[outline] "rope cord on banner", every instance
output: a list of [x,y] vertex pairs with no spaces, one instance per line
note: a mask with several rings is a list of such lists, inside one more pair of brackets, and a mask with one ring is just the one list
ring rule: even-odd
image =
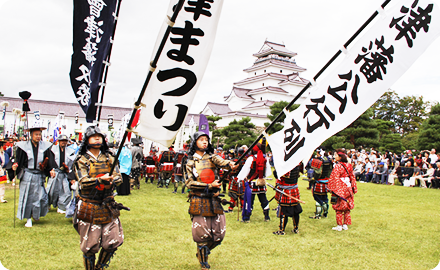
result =
[[[138,110],[139,109],[135,109],[142,104],[141,102],[154,71],[157,67],[157,63],[172,29],[169,23],[167,28],[153,60],[150,64],[150,69],[141,91],[139,95],[138,99],[135,103],[135,108],[134,108],[130,119],[127,125],[127,129],[124,134],[120,143],[117,154],[116,153],[115,159],[112,165],[109,175],[113,175],[112,174],[116,165],[123,146],[125,142],[128,135],[128,131],[127,130],[131,130],[131,126]],[[173,16],[169,19],[171,22],[175,23],[178,15],[184,4],[185,0],[179,0],[175,10],[174,11]]]
[[[240,162],[263,137],[267,135],[267,133],[275,124],[285,114],[292,105],[294,105],[297,100],[305,93],[307,89],[311,87],[312,85],[315,86],[316,81],[322,74],[337,58],[342,52],[342,50],[339,50],[325,65],[313,78],[314,83],[310,82],[298,93],[295,97],[277,116],[271,123],[257,138],[241,157],[239,157],[236,163]],[[376,10],[370,17],[356,32],[344,45],[345,50],[359,35],[374,19],[380,12]],[[381,6],[383,10],[392,0],[386,0]],[[226,180],[229,170],[224,177]]]
[[99,122],[101,117],[102,107],[105,89],[108,71],[108,67],[111,65],[110,60],[113,44],[114,39],[117,25],[121,2],[122,0],[117,1],[116,14],[114,14],[115,20],[115,24],[113,30],[113,32],[110,38],[110,42],[109,51],[107,58],[103,61],[104,65],[103,69],[103,78],[102,82],[100,82],[101,89],[100,106],[98,106],[98,110],[96,119],[97,123],[97,126],[99,126]]

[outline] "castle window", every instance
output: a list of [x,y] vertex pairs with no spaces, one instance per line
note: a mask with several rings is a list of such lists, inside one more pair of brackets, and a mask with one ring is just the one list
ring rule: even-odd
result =
[[254,75],[256,75],[256,72],[254,72]]
[[262,101],[262,97],[260,97],[261,102]]
[[262,83],[262,86],[264,86],[264,83]]
[[282,70],[280,70],[280,73],[282,73]]
[[266,70],[264,70],[264,73],[266,73]]

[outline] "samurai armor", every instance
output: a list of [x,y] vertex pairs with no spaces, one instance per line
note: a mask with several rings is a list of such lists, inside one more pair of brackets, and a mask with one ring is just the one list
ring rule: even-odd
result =
[[86,202],[80,199],[78,206],[77,218],[86,222],[97,224],[106,224],[111,222],[113,218],[119,217],[119,210],[113,209],[116,211],[111,211],[109,205],[101,203],[102,204]]
[[160,168],[160,172],[172,172],[173,170],[173,163],[165,163],[161,165]]
[[157,170],[155,165],[147,165],[146,168],[146,173],[148,174],[152,174],[157,173]]
[[217,215],[218,214],[224,214],[223,209],[221,205],[221,201],[217,198],[209,197],[201,197],[193,195],[192,197],[191,195],[190,201],[189,214],[196,216],[201,215],[207,217],[212,217]]

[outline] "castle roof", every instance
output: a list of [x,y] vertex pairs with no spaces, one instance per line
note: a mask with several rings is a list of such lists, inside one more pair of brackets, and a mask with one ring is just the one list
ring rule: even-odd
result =
[[[30,113],[39,110],[41,115],[46,115],[57,116],[61,110],[65,113],[65,117],[75,117],[75,114],[78,113],[80,118],[85,118],[85,115],[82,109],[78,103],[71,103],[54,101],[50,101],[29,99],[28,101],[30,109],[31,109]],[[120,107],[102,106],[101,118],[102,120],[107,119],[109,114],[113,114],[114,120],[120,121],[127,114],[131,114],[134,109]],[[12,108],[17,108],[21,109],[23,104],[23,99],[19,98],[7,97],[0,97],[0,102],[5,101],[9,102],[9,106],[7,108],[7,112],[12,112]]]
[[228,104],[216,103],[212,102],[208,102],[206,106],[204,108],[209,107],[214,114],[217,115],[221,115],[226,114],[231,112],[233,111],[229,108]]
[[308,70],[304,68],[299,66],[293,61],[285,59],[281,59],[274,58],[270,56],[268,56],[264,58],[260,58],[255,61],[254,65],[250,67],[243,70],[243,71],[247,72],[251,72],[255,70],[262,69],[269,66],[277,66],[277,67],[290,69],[297,72],[302,72]]
[[247,94],[251,91],[252,91],[251,89],[247,89],[243,88],[233,87],[233,88],[230,94],[229,95],[224,97],[226,101],[233,93],[234,93],[237,97],[246,99],[250,99],[254,100],[255,99]]
[[271,54],[276,54],[291,57],[298,55],[294,52],[292,52],[287,49],[286,49],[285,45],[272,42],[266,40],[259,52],[255,54],[253,54],[253,56],[258,57],[262,57]]
[[248,95],[259,94],[257,93],[266,92],[272,92],[285,93],[289,93],[283,89],[279,87],[267,86],[268,87],[263,87],[252,90],[248,92]]
[[238,82],[235,82],[234,85],[241,85],[264,79],[269,77],[275,79],[280,80],[280,85],[284,83],[291,83],[298,84],[301,86],[305,86],[308,82],[308,80],[302,78],[296,73],[295,72],[289,75],[287,75],[276,73],[271,72],[269,73],[265,73],[250,77]]
[[272,106],[275,102],[276,101],[265,100],[261,101],[257,101],[253,102],[242,109],[250,109],[264,107],[268,107]]

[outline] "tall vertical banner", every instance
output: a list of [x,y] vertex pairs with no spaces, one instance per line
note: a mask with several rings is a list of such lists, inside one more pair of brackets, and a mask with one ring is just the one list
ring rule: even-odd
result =
[[[144,107],[141,113],[139,123],[135,130],[139,135],[156,142],[169,146],[171,145],[178,131],[182,125],[195,96],[210,57],[216,33],[223,2],[223,0],[187,0],[177,18],[152,77],[142,101]],[[163,24],[154,52],[158,48],[169,22],[167,21]],[[179,1],[171,0],[168,10],[168,17],[172,16],[174,6]]]
[[394,5],[384,11],[368,31],[364,33],[354,45],[345,52],[345,59],[330,73],[312,89],[311,93],[298,109],[291,112],[283,111],[286,115],[283,129],[267,138],[273,152],[275,167],[279,175],[283,175],[289,171],[305,158],[310,156],[317,147],[328,138],[348,126],[373,104],[388,89],[393,85],[440,34],[440,11],[438,5],[432,0],[403,0],[395,1]]
[[114,14],[117,0],[74,0],[73,46],[73,51],[71,68],[70,73],[70,79],[73,90],[77,100],[86,115],[86,119],[89,124],[96,119],[96,105],[100,88],[106,59],[109,53],[111,39],[115,22]]

